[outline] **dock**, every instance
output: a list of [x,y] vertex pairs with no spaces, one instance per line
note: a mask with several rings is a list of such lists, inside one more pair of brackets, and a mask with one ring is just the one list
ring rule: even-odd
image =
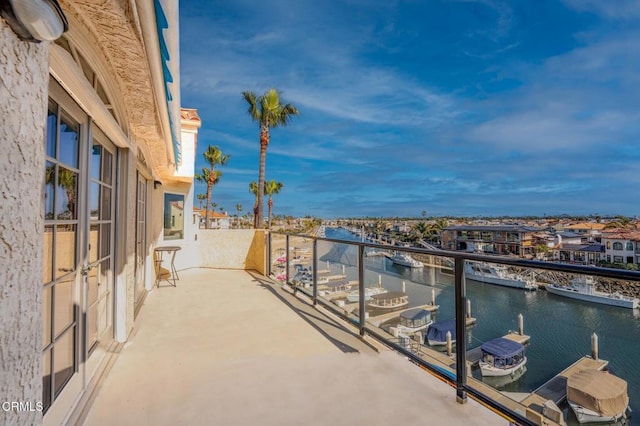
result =
[[367,321],[374,325],[374,326],[379,327],[383,323],[400,316],[400,314],[408,310],[417,308],[424,309],[430,312],[434,312],[438,310],[439,305],[427,304],[423,305],[407,308],[374,316],[369,316]]
[[584,356],[538,388],[522,400],[521,404],[541,414],[544,403],[548,400],[552,400],[557,406],[566,399],[566,385],[568,377],[583,370],[591,369],[602,370],[608,365],[608,361],[600,359],[594,359],[588,356]]

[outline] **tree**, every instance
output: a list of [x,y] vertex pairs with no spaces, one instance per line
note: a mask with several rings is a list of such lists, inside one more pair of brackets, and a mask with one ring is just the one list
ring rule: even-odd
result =
[[[67,218],[71,219],[76,217],[77,187],[77,174],[74,172],[63,167],[58,167],[58,180],[57,184],[65,191],[67,198],[67,205],[66,205],[69,217]],[[55,166],[51,165],[45,171],[45,180],[47,185],[54,183],[56,171]]]
[[268,205],[268,228],[271,229],[271,220],[272,216],[273,198],[272,200],[273,195],[278,194],[283,187],[283,183],[274,181],[275,180],[271,180],[265,183],[265,195],[269,196]]
[[206,194],[200,193],[201,194],[197,194],[197,198],[199,201],[199,209],[202,209],[202,203],[206,198]]
[[253,224],[254,228],[257,228],[258,204],[258,184],[254,181],[249,183],[249,190],[255,197],[254,207],[253,209],[254,215]]
[[607,223],[604,227],[604,229],[632,229],[636,226],[633,223],[630,218],[624,216],[618,215],[612,220]]
[[207,184],[206,195],[205,229],[209,229],[209,207],[211,196],[211,191],[213,187],[219,180],[222,175],[222,172],[216,169],[217,166],[226,165],[230,155],[224,155],[219,147],[209,145],[208,149],[203,154],[205,161],[208,163],[209,167],[202,167],[202,174],[196,174],[195,176],[197,181]]
[[424,239],[425,237],[428,233],[430,229],[429,225],[426,222],[422,221],[417,223],[413,226],[412,230],[415,234],[418,239]]
[[242,205],[238,203],[239,204],[236,204],[237,215],[236,216],[237,219],[235,220],[237,221],[236,226],[239,227],[240,219],[240,214],[242,210]]
[[267,147],[270,141],[270,128],[275,128],[279,126],[286,126],[289,122],[292,116],[299,114],[298,109],[290,104],[281,104],[279,92],[275,89],[271,88],[263,95],[257,98],[254,92],[246,91],[241,94],[249,105],[248,112],[253,121],[258,122],[260,130],[260,149],[259,168],[257,196],[257,202],[254,210],[254,214],[257,218],[254,226],[259,229],[263,227],[263,218],[264,214],[263,203],[265,182],[266,154]]

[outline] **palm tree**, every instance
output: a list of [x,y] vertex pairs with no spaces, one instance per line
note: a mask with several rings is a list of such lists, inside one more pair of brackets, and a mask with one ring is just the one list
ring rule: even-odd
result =
[[273,195],[278,194],[283,187],[283,183],[274,181],[275,180],[271,180],[265,183],[265,195],[269,196],[268,205],[268,228],[271,229],[271,223],[272,213],[273,201],[272,199]]
[[206,198],[206,194],[200,193],[201,194],[197,194],[197,198],[199,201],[199,209],[202,209],[202,203]]
[[263,224],[263,199],[265,183],[265,173],[266,153],[267,147],[270,141],[270,133],[268,129],[287,125],[293,115],[299,115],[297,108],[289,104],[281,105],[279,93],[276,89],[271,88],[263,95],[257,98],[254,92],[246,91],[241,94],[249,105],[248,112],[251,118],[259,124],[260,130],[260,152],[257,201],[254,213],[257,217],[255,228],[262,228]]
[[237,222],[236,226],[240,225],[239,224],[240,218],[240,214],[242,210],[242,205],[238,203],[239,204],[236,204],[237,215],[236,215],[238,224]]
[[[58,167],[58,186],[62,188],[65,192],[67,197],[67,210],[69,213],[69,218],[75,218],[77,197],[77,173],[62,167]],[[47,185],[53,183],[55,178],[55,166],[48,166],[45,172],[45,180]]]
[[254,181],[249,183],[249,190],[255,197],[255,201],[253,210],[254,212],[254,217],[253,224],[254,228],[257,228],[258,204],[258,184]]
[[449,226],[447,219],[443,218],[437,218],[434,223],[430,224],[429,229],[430,237],[429,235],[429,240],[437,244],[441,244],[441,235],[443,229]]
[[428,233],[430,228],[428,224],[422,221],[415,224],[412,229],[413,233],[415,233],[417,239],[424,239],[427,234]]
[[229,159],[229,155],[224,155],[218,147],[209,145],[208,149],[203,154],[205,161],[209,164],[209,168],[203,166],[201,174],[196,174],[195,176],[198,181],[207,184],[206,195],[205,229],[209,229],[209,207],[211,196],[211,191],[215,183],[217,183],[222,175],[221,171],[216,170],[216,166],[225,165]]

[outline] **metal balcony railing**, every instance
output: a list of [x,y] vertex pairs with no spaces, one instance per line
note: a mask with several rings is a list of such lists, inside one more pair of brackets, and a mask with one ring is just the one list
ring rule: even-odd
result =
[[[284,284],[291,286],[294,292],[302,292],[311,298],[314,305],[319,304],[357,327],[361,336],[368,335],[399,352],[418,365],[455,387],[457,400],[464,403],[468,395],[503,415],[515,424],[528,425],[536,425],[537,423],[497,400],[468,385],[468,356],[466,338],[458,338],[455,348],[455,374],[435,364],[427,362],[413,343],[389,338],[367,322],[365,292],[365,249],[384,251],[392,250],[405,253],[427,255],[441,260],[439,265],[452,265],[455,293],[456,336],[466,336],[467,301],[464,268],[465,261],[476,261],[522,268],[578,274],[585,274],[618,280],[633,281],[640,281],[640,273],[634,271],[563,264],[454,251],[409,247],[401,247],[377,244],[361,241],[354,241],[304,235],[270,232],[268,240],[268,276],[272,273],[272,252],[273,236],[285,237],[284,277],[280,277]],[[319,241],[357,247],[358,289],[358,313],[357,317],[338,308],[338,306],[319,296],[318,285],[318,245]],[[310,291],[293,284],[289,275],[291,263],[291,238],[311,240],[312,283]]]

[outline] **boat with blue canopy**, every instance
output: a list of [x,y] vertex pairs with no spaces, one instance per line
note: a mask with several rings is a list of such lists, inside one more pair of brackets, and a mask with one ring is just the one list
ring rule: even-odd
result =
[[456,340],[456,323],[455,319],[446,320],[435,322],[429,326],[425,339],[427,343],[431,346],[444,345],[446,344],[446,336],[447,332],[451,332],[451,339],[454,344]]
[[501,337],[484,343],[481,347],[482,357],[479,363],[482,376],[504,376],[508,375],[515,376],[517,372],[524,369],[527,359],[524,353],[525,349],[523,345],[517,342]]

